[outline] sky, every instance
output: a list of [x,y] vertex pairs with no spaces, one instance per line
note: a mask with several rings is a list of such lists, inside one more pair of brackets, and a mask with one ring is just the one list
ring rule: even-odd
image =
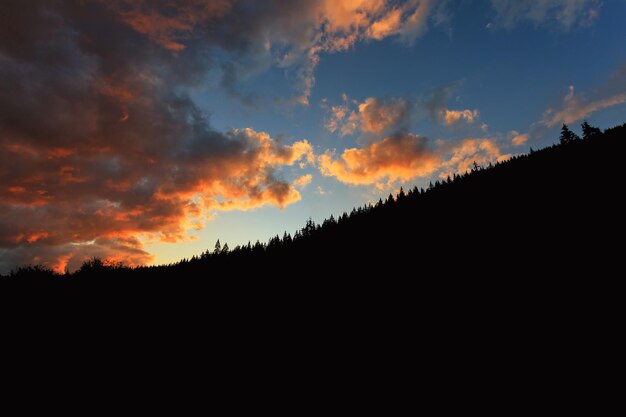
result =
[[456,172],[466,172],[474,162],[485,165],[556,142],[563,122],[578,132],[582,121],[604,128],[626,122],[626,0],[44,0],[3,0],[0,4],[0,274],[24,264],[43,264],[60,272],[77,269],[86,258],[97,257],[131,265],[172,263],[213,248],[216,239],[232,247],[300,229],[309,217],[318,222],[409,187],[422,186]]

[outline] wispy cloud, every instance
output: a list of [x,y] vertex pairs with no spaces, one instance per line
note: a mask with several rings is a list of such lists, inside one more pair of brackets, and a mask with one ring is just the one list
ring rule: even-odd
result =
[[584,26],[589,24],[598,18],[602,5],[602,1],[598,0],[490,0],[496,14],[494,21],[488,23],[487,28],[501,27],[510,28],[522,22],[530,22],[537,25],[544,24],[551,24],[556,23],[562,28],[566,30],[576,26]]
[[[567,94],[564,98],[561,107],[556,109],[550,108],[545,111],[543,118],[543,122],[546,126],[551,127],[562,123],[569,124],[583,119],[595,112],[610,107],[626,103],[626,84],[616,83],[608,83],[610,84],[595,92],[587,96],[584,95],[580,96],[575,95],[575,91],[574,86],[570,86]],[[623,73],[617,77],[626,81],[626,71],[622,70]]]
[[516,131],[509,132],[509,138],[513,146],[520,146],[528,142],[535,142],[541,140],[553,140],[551,128],[564,124],[572,124],[588,118],[596,112],[626,103],[626,65],[622,65],[602,83],[595,88],[581,94],[577,94],[574,86],[569,86],[566,94],[561,100],[560,104],[546,109],[540,120],[530,125],[527,133],[521,134]]

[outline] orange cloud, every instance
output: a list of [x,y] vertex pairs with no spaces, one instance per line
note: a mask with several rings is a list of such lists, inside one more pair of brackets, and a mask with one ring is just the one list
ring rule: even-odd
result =
[[38,261],[38,263],[48,265],[54,270],[61,273],[67,270],[72,271],[76,270],[85,262],[95,257],[104,260],[106,265],[113,265],[122,264],[130,267],[145,265],[153,261],[154,257],[142,249],[143,245],[141,241],[135,237],[131,236],[111,236],[113,237],[99,238],[95,239],[89,242],[67,246],[60,254],[55,257],[50,257],[45,254]]
[[407,180],[415,177],[428,175],[436,170],[440,162],[436,154],[428,149],[426,139],[417,135],[406,133],[387,137],[378,142],[374,142],[362,148],[353,148],[347,149],[338,157],[328,151],[319,157],[318,161],[320,170],[323,175],[335,177],[342,182],[353,185],[367,185],[382,182],[393,182],[399,180]]
[[[0,170],[0,177],[12,184],[0,190],[0,211],[4,219],[0,227],[0,248],[11,248],[12,265],[0,265],[5,268],[21,263],[43,263],[59,270],[75,267],[94,255],[123,261],[129,264],[138,264],[152,259],[138,239],[132,247],[123,247],[132,238],[151,235],[154,240],[170,242],[187,239],[186,232],[203,226],[199,220],[209,215],[209,210],[250,210],[266,205],[273,205],[282,208],[301,199],[296,187],[304,187],[311,176],[301,176],[292,184],[278,179],[276,173],[281,167],[315,162],[311,144],[305,140],[281,145],[266,133],[247,129],[236,129],[225,134],[207,132],[210,136],[203,141],[175,144],[183,148],[189,147],[189,151],[175,156],[158,150],[153,156],[155,163],[146,164],[146,154],[133,152],[133,147],[142,142],[121,143],[104,153],[84,148],[62,153],[52,158],[47,157],[44,149],[37,153],[19,153]],[[23,169],[36,166],[36,178]],[[98,244],[89,243],[100,239]]]
[[348,33],[370,25],[372,20],[379,14],[384,12],[387,1],[383,0],[348,0],[342,1],[328,0],[324,0],[321,4],[320,10],[318,10],[321,22],[327,22],[329,33]]
[[299,188],[303,188],[310,184],[312,181],[312,176],[311,174],[307,174],[299,177],[294,181],[294,186],[298,187]]
[[311,30],[312,36],[307,44],[297,44],[304,58],[305,63],[299,72],[301,93],[295,100],[298,104],[309,105],[308,99],[315,81],[314,72],[319,62],[319,55],[324,52],[331,53],[344,51],[354,46],[357,42],[368,39],[381,40],[391,36],[397,36],[407,43],[411,43],[425,31],[434,2],[430,0],[409,0],[400,4],[389,0],[323,0],[319,2],[313,2],[309,9],[304,8],[300,16],[303,20],[302,26],[307,27],[307,21],[312,21],[311,16],[315,16],[315,25]]
[[517,132],[513,132],[514,136],[511,140],[511,141],[514,146],[521,146],[525,144],[528,140],[530,136],[526,133],[527,134],[520,134]]
[[391,10],[387,15],[372,23],[367,32],[367,37],[377,40],[381,40],[391,35],[396,33],[401,24],[402,13],[401,9],[396,8]]
[[223,193],[227,196],[222,197],[223,201],[209,200],[205,200],[205,206],[210,209],[215,209],[223,211],[237,210],[244,211],[255,209],[268,204],[274,205],[283,208],[300,200],[302,195],[290,184],[278,182],[269,185],[254,192],[249,193],[245,196],[240,196],[237,191],[230,193]]
[[[361,102],[351,100],[343,93],[343,103],[336,105],[330,105],[327,98],[322,101],[321,106],[328,114],[324,125],[326,129],[341,136],[351,135],[358,131],[365,133],[382,134],[407,128],[410,121],[419,115],[419,111],[430,113],[433,119],[440,121],[447,126],[454,126],[462,123],[471,125],[479,121],[480,113],[478,109],[453,110],[445,108],[445,103],[453,86],[446,86],[435,91],[432,98],[418,100],[407,98],[386,98],[370,97]],[[483,123],[480,127],[483,132],[488,131],[488,125]]]
[[[248,155],[240,160],[232,160],[221,166],[223,170],[219,176],[212,175],[211,172],[196,172],[198,181],[188,192],[190,198],[201,198],[205,203],[205,207],[212,209],[227,210],[248,210],[260,207],[267,204],[277,206],[281,208],[300,200],[301,196],[294,186],[283,181],[279,181],[266,174],[280,166],[291,166],[297,162],[314,163],[314,157],[311,144],[306,140],[298,141],[290,145],[278,145],[267,133],[257,132],[252,129],[234,129],[228,134],[248,143],[250,147]],[[179,192],[175,190],[174,195]]]
[[472,169],[474,162],[485,165],[510,158],[511,154],[502,154],[498,145],[493,139],[485,138],[474,139],[470,138],[451,143],[440,141],[430,148],[426,138],[410,133],[399,133],[369,144],[362,148],[345,149],[338,157],[334,152],[327,151],[318,158],[319,169],[323,175],[334,177],[341,182],[352,185],[375,185],[379,188],[390,188],[395,183],[419,177],[430,177],[437,173],[443,178],[456,172],[464,172]]
[[[214,40],[228,52],[242,48],[256,60],[263,61],[278,52],[280,66],[297,66],[298,92],[291,102],[307,106],[315,80],[315,71],[321,54],[341,52],[349,49],[359,42],[368,39],[380,40],[394,36],[410,44],[425,31],[434,4],[434,0],[408,0],[399,3],[391,0],[323,0],[284,2],[267,0],[261,10],[248,3],[231,0],[147,1],[110,0],[104,4],[126,25],[166,50],[179,54],[197,39]],[[212,27],[207,35],[206,27]],[[274,45],[281,45],[274,51]]]
[[[70,268],[88,256],[122,256],[130,262],[142,262],[150,258],[142,243],[147,239],[169,241],[186,239],[187,229],[200,227],[209,210],[251,209],[265,205],[284,207],[301,199],[295,185],[282,179],[284,168],[317,163],[310,143],[303,139],[284,145],[266,133],[243,128],[217,133],[187,91],[204,84],[217,63],[226,75],[249,69],[251,74],[273,64],[294,69],[299,81],[296,101],[306,105],[314,84],[314,71],[322,54],[343,51],[364,40],[394,36],[406,41],[427,24],[427,1],[354,0],[338,2],[330,0],[290,2],[266,0],[260,8],[256,3],[225,0],[110,0],[106,1],[38,2],[0,2],[0,15],[12,17],[10,26],[0,25],[0,47],[3,59],[0,98],[0,153],[7,155],[0,167],[0,270],[22,263],[42,263]],[[341,116],[340,132],[362,127],[378,132],[399,118],[397,108],[381,106],[376,114],[354,110]],[[374,157],[391,145],[385,145],[368,156]],[[229,85],[228,77],[221,84]]]
[[513,155],[509,154],[502,154],[500,148],[494,139],[486,138],[467,138],[451,145],[440,142],[441,147],[439,150],[441,157],[441,164],[440,168],[442,177],[456,173],[462,173],[471,171],[475,162],[480,165],[487,166],[490,162],[493,163],[508,159]]
[[322,104],[322,108],[326,109],[330,116],[325,119],[324,127],[332,133],[337,132],[341,137],[351,135],[359,129],[361,124],[361,118],[359,113],[352,110],[350,101],[346,94],[342,94],[343,104],[332,106],[328,106],[325,99]]
[[384,101],[376,98],[369,98],[359,105],[359,111],[362,123],[361,130],[365,132],[380,133],[391,128],[397,128],[409,115],[410,106],[408,102],[401,98]]
[[473,124],[475,120],[479,117],[479,111],[466,109],[467,110],[453,110],[445,109],[441,111],[441,116],[446,126],[450,126],[458,123],[464,121],[469,124]]
[[49,237],[49,233],[45,232],[37,232],[39,233],[34,233],[26,237],[26,242],[30,244],[37,242],[39,240]]
[[336,131],[340,130],[340,126],[348,113],[348,109],[346,105],[338,105],[336,106],[331,106],[328,110],[331,116],[326,120],[324,125],[326,129],[332,133],[336,132]]
[[231,8],[233,2],[229,0],[215,0],[207,1],[193,0],[182,2],[170,2],[167,9],[162,8],[157,2],[140,0],[132,2],[124,1],[109,1],[107,6],[117,12],[121,20],[138,32],[149,37],[152,41],[173,52],[179,52],[186,48],[183,41],[189,37],[197,24],[201,22],[221,17]]
[[[399,128],[411,115],[412,107],[412,103],[402,98],[398,98],[384,99],[371,97],[360,103],[356,101],[350,102],[347,96],[344,95],[344,100],[343,104],[335,106],[329,106],[323,103],[322,107],[328,111],[329,115],[325,122],[325,128],[331,132],[338,132],[340,136],[345,136],[353,134],[358,130],[366,132],[379,134],[390,130]],[[355,104],[357,109],[353,109],[350,104]]]
[[343,1],[325,0],[320,13],[322,21],[328,24],[328,31],[332,36],[331,44],[347,42],[353,43],[361,37],[378,40],[391,36],[398,35],[404,40],[410,42],[422,34],[426,27],[428,16],[433,4],[433,0],[409,0],[399,4],[388,0],[347,0]]

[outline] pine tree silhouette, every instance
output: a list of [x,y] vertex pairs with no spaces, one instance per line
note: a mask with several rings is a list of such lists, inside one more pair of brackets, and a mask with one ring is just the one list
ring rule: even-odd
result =
[[583,134],[583,140],[590,140],[596,138],[597,138],[601,135],[601,131],[599,128],[590,126],[587,122],[588,121],[584,121],[581,126]]
[[580,140],[580,137],[570,130],[568,126],[565,124],[563,124],[561,129],[560,142],[563,145],[571,144],[577,140]]

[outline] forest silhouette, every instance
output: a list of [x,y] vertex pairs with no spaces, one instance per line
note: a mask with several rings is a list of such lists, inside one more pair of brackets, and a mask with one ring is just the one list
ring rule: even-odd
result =
[[509,275],[531,279],[542,277],[567,279],[568,274],[610,275],[620,258],[621,249],[610,242],[622,239],[624,172],[623,162],[626,136],[626,123],[603,131],[584,122],[582,126],[582,138],[563,125],[558,144],[486,166],[475,164],[471,172],[456,174],[443,180],[437,180],[426,188],[401,189],[398,194],[329,218],[318,224],[310,220],[298,231],[272,237],[266,243],[258,242],[232,248],[219,240],[212,249],[173,264],[132,268],[98,259],[87,261],[74,273],[58,274],[43,266],[21,266],[2,278],[25,279],[30,281],[98,283],[108,282],[169,284],[173,282],[218,283],[241,278],[267,279],[286,278],[295,283],[303,272],[323,280],[362,282],[367,278],[392,279],[419,279],[424,283],[462,278],[483,277],[503,278]]

